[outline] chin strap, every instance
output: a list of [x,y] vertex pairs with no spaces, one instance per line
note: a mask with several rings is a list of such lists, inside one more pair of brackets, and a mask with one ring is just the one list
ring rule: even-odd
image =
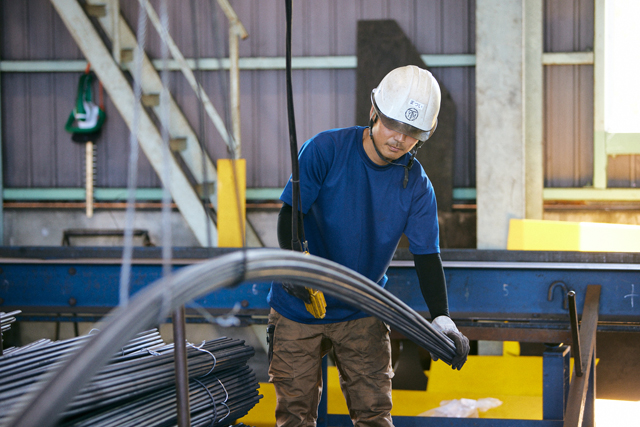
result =
[[370,118],[369,129],[369,136],[371,140],[373,147],[380,159],[391,165],[400,166],[405,169],[403,184],[403,187],[405,190],[408,183],[409,173],[413,165],[417,150],[422,144],[422,141],[419,141],[415,148],[411,152],[411,157],[407,165],[402,165],[404,164],[394,162],[383,155],[378,149],[373,138],[373,126],[377,118],[376,114]]

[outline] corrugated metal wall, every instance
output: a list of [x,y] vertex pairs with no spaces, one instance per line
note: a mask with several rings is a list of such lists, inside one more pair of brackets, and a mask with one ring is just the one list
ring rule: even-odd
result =
[[[593,65],[547,65],[544,70],[545,88],[544,108],[545,112],[545,187],[582,187],[592,184],[593,172]],[[572,0],[570,1],[546,1],[544,12],[544,52],[580,52],[593,50],[594,28],[594,0]]]
[[[83,187],[84,163],[83,146],[73,143],[63,127],[75,99],[78,73],[2,73],[2,103],[4,182],[6,187]],[[294,2],[293,56],[356,55],[356,21],[364,19],[395,19],[422,54],[443,54],[475,53],[475,0],[299,0]],[[545,67],[545,186],[550,187],[580,187],[590,184],[592,177],[593,67],[589,65]],[[254,188],[283,186],[290,172],[284,77],[283,70],[241,70],[241,109],[243,154],[248,164],[248,186]],[[48,0],[0,1],[2,18],[0,59],[7,60],[81,59],[82,55]],[[299,144],[321,130],[353,125],[355,113],[355,69],[334,70],[294,70],[293,79]],[[228,57],[226,19],[218,8],[211,10],[211,2],[170,2],[170,32],[186,57]],[[456,102],[457,114],[454,169],[454,187],[475,187],[475,73],[473,67],[432,68],[436,77],[450,92]],[[284,57],[284,2],[280,0],[230,0],[250,37],[240,43],[240,57]],[[584,51],[593,46],[593,0],[547,1],[545,5],[545,52]],[[107,96],[106,103],[108,119],[97,147],[97,187],[125,187],[129,132]],[[196,132],[203,133],[207,148],[214,159],[227,157],[225,145],[207,118],[202,130],[199,119],[201,113],[192,91],[180,73],[171,73],[171,91]],[[636,156],[620,156],[609,161],[610,186],[631,186],[640,179],[640,163]],[[203,86],[222,115],[226,95],[226,76],[209,70],[203,73]],[[140,160],[138,186],[155,188],[160,183],[144,156]],[[120,2],[125,18],[135,30],[138,11],[137,1]],[[153,28],[149,26],[147,51],[152,58],[160,58],[160,41]],[[221,24],[219,28],[213,23],[216,17]]]
[[[593,178],[593,87],[593,65],[554,65],[545,67],[544,75],[545,81],[545,187],[578,187],[591,186]],[[594,30],[594,0],[570,0],[564,1],[546,0],[544,12],[545,25],[544,32],[544,52],[581,52],[593,50]],[[625,155],[608,158],[608,187],[633,187],[640,186],[640,156]]]
[[[83,187],[83,148],[72,142],[62,127],[73,105],[79,73],[2,73],[2,102],[5,187]],[[474,1],[460,0],[365,1],[310,0],[294,2],[293,56],[356,55],[356,26],[359,19],[396,19],[421,53],[473,53],[475,45]],[[280,187],[290,174],[284,79],[284,70],[261,70],[241,72],[241,105],[243,156],[248,160],[248,187]],[[82,55],[48,0],[6,1],[2,2],[2,60],[81,59]],[[321,130],[353,125],[355,113],[355,69],[336,70],[293,70],[293,81],[299,144]],[[456,145],[456,187],[473,187],[475,180],[475,126],[474,71],[472,67],[434,68],[434,74],[450,91],[458,106],[458,119]],[[226,20],[219,9],[214,13],[223,24],[216,40],[210,2],[197,1],[196,26],[192,25],[191,2],[170,2],[170,31],[186,57],[209,57],[228,56]],[[250,35],[248,39],[240,42],[240,57],[265,57],[284,56],[284,2],[277,0],[232,0],[231,3]],[[128,130],[107,97],[108,120],[97,147],[97,187],[126,187],[126,169]],[[192,91],[180,73],[172,73],[171,91],[196,132],[200,132],[199,109]],[[223,112],[222,88],[226,83],[217,72],[203,72],[203,85],[219,112]],[[213,159],[227,157],[226,148],[208,119],[203,129],[207,147]],[[139,186],[149,188],[160,184],[146,159],[141,159]],[[135,30],[138,10],[137,2],[120,2],[125,18]],[[147,49],[152,58],[160,58],[160,42],[155,30],[149,27]]]

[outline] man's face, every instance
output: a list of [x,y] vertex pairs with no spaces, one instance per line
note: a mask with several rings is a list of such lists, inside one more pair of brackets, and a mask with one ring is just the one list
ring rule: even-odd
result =
[[[418,140],[412,137],[400,133],[386,127],[378,117],[373,127],[373,137],[378,150],[383,156],[390,160],[397,160],[412,149],[417,144]],[[374,152],[371,158],[374,163],[382,165],[387,164]]]

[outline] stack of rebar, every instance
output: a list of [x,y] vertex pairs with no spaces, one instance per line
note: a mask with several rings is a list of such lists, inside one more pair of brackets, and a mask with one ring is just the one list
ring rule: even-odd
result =
[[[43,375],[61,364],[72,355],[74,351],[87,342],[92,335],[85,335],[79,337],[57,341],[43,339],[21,347],[17,347],[7,350],[0,359],[0,376],[3,380],[0,384],[0,405],[7,408],[25,393],[28,387],[39,380]],[[136,353],[147,348],[153,348],[165,344],[157,330],[152,330],[139,334],[115,354],[114,358],[122,357]],[[9,412],[4,410],[0,415],[0,420]]]
[[[226,426],[245,415],[259,400],[255,376],[247,365],[239,368],[220,371],[213,375],[208,375],[200,379],[192,379],[189,384],[190,394],[191,426],[205,425]],[[163,388],[151,393],[141,394],[139,397],[124,401],[119,405],[111,407],[106,410],[92,410],[75,417],[67,417],[60,425],[66,427],[106,427],[110,426],[131,427],[142,425],[167,426],[176,425],[176,399],[175,386]],[[252,388],[251,383],[256,383]]]
[[[176,425],[176,407],[173,344],[164,344],[157,330],[142,332],[114,354],[109,364],[99,371],[66,408],[59,425],[70,426],[126,426],[149,425],[165,426]],[[192,426],[205,425],[226,426],[245,415],[263,397],[258,394],[258,383],[247,362],[254,353],[253,347],[244,345],[243,341],[223,337],[196,345],[189,344],[187,353],[190,384],[190,402]],[[56,342],[44,340],[19,348],[0,358],[0,376],[4,379],[0,386],[0,407],[9,408],[44,374],[62,363],[80,346],[87,343],[90,335]],[[12,411],[1,411],[0,424],[2,419]]]
[[0,331],[3,333],[8,330],[10,329],[12,323],[17,319],[14,317],[22,312],[20,310],[16,310],[8,313],[2,312],[0,312]]

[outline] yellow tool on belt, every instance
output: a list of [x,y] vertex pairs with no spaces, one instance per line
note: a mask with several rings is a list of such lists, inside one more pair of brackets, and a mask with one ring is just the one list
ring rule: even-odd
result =
[[[310,304],[305,303],[305,306],[308,312],[318,319],[323,319],[326,314],[326,303],[324,295],[322,291],[315,290],[309,287],[305,287],[309,294]],[[310,254],[307,248],[305,240],[304,249],[304,254],[308,255]]]
[[315,318],[320,319],[324,318],[326,314],[326,303],[324,295],[322,291],[315,290],[311,288],[306,287],[304,288],[308,291],[311,302],[310,304],[305,303],[305,306],[308,312],[312,314]]

